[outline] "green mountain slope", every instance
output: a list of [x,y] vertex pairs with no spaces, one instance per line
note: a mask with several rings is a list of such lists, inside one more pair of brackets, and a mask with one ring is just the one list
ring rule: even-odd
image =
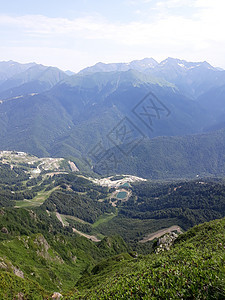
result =
[[197,176],[223,176],[225,168],[225,155],[224,151],[225,147],[225,138],[224,129],[221,130],[204,134],[193,135],[177,137],[159,137],[152,139],[145,139],[141,142],[137,142],[137,146],[127,155],[123,154],[127,152],[126,146],[121,146],[122,152],[117,148],[111,149],[115,155],[117,163],[116,168],[114,163],[110,164],[111,169],[107,170],[104,167],[102,161],[94,163],[94,170],[101,174],[122,173],[127,174],[134,174],[137,176],[154,179],[183,178],[193,178]]
[[[23,84],[12,91],[12,96],[27,90],[24,97],[20,93],[19,98],[9,99],[1,103],[0,108],[1,119],[0,124],[1,149],[20,150],[41,156],[53,155],[66,157],[71,156],[81,159],[82,155],[86,155],[101,140],[105,148],[114,146],[107,137],[108,133],[126,116],[136,125],[143,134],[149,137],[161,135],[175,135],[193,133],[200,130],[207,118],[195,102],[191,101],[179,93],[174,86],[164,80],[132,70],[124,72],[97,73],[85,76],[75,75],[57,84],[56,83],[61,77],[55,74],[55,70],[46,69],[35,79],[39,81],[36,89],[33,80],[28,83],[29,87]],[[171,113],[171,117],[166,117],[165,111],[160,119],[154,122],[154,132],[150,131],[134,114],[132,110],[146,95],[150,90],[157,95]],[[37,90],[44,88],[49,84],[56,84],[52,89],[45,93],[34,95]],[[33,92],[31,86],[35,88]],[[27,95],[32,92],[32,96]]]
[[33,281],[28,279],[23,279],[13,274],[15,273],[4,271],[0,271],[0,295],[1,299],[8,299],[6,300],[17,299],[49,299],[51,296],[51,294],[45,291],[40,285]]
[[174,245],[169,251],[165,251],[158,254],[152,254],[148,256],[133,259],[121,257],[103,262],[82,278],[77,285],[79,292],[71,292],[67,299],[168,299],[224,299],[225,295],[225,284],[224,286],[225,274],[224,264],[225,256],[225,219],[209,222],[193,228],[186,233],[179,236]]
[[[81,170],[90,171],[93,165],[94,170],[100,173],[105,174],[98,165],[98,160],[93,159],[93,149],[97,146],[101,145],[104,154],[113,150],[121,161],[115,169],[109,167],[108,174],[122,173],[135,174],[143,177],[157,179],[191,177],[198,175],[224,175],[224,157],[222,149],[224,145],[223,133],[217,132],[206,135],[186,136],[192,134],[200,134],[208,128],[223,128],[223,86],[218,88],[219,83],[214,85],[213,76],[219,72],[221,85],[223,80],[223,72],[217,70],[205,63],[200,65],[169,59],[159,66],[156,73],[142,72],[135,70],[108,72],[99,72],[85,75],[81,73],[73,76],[68,76],[63,72],[55,68],[36,65],[13,75],[1,85],[3,90],[0,96],[0,149],[19,150],[42,156],[66,157],[75,159]],[[200,75],[205,69],[209,71],[206,82],[211,80],[214,87],[209,93],[203,93],[202,98],[197,101],[191,100],[186,93],[182,94],[176,85],[165,80],[164,70],[167,74],[172,67],[174,73],[172,77],[178,80],[181,76],[188,90],[188,78],[190,72],[201,80]],[[138,145],[130,150],[126,148],[124,137],[115,141],[115,135],[119,125],[123,125],[124,119],[127,123],[126,131],[131,131],[131,142],[138,140]],[[217,109],[212,109],[213,91],[215,91]],[[125,155],[121,155],[121,149],[112,149],[116,145],[124,151]],[[198,89],[205,90],[199,82]],[[150,92],[157,96],[152,98]],[[90,165],[85,161],[90,159]]]
[[[34,65],[20,73],[16,74],[5,81],[0,85],[0,97],[4,99],[14,97],[20,95],[15,93],[17,92],[24,91],[25,96],[29,93],[36,92],[28,89],[30,88],[29,84],[33,84],[35,87],[35,83],[41,85],[42,83],[43,88],[39,91],[47,90],[54,86],[60,81],[65,79],[69,76],[62,71],[56,68],[43,66],[44,65]],[[19,88],[23,85],[23,89]]]
[[[7,289],[11,289],[13,293],[17,293],[19,288],[15,288],[17,279],[21,287],[21,292],[23,292],[23,284],[28,291],[31,284],[36,292],[43,290],[47,290],[49,295],[55,291],[67,290],[72,287],[84,271],[94,266],[99,261],[105,258],[128,250],[128,248],[120,237],[112,237],[104,239],[98,243],[94,243],[83,237],[79,237],[67,228],[63,229],[62,225],[54,215],[49,215],[44,211],[39,210],[9,209],[2,209],[0,219],[1,228],[0,237],[0,270],[2,282],[2,287],[7,277],[11,278],[9,283]],[[26,280],[26,282],[15,277],[14,274],[21,278]],[[4,299],[11,299],[8,293]]]

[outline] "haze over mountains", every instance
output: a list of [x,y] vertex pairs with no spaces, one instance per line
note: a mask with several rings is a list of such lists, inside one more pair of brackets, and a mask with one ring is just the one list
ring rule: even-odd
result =
[[[150,57],[145,59],[128,63],[108,64],[99,63],[94,66],[86,68],[77,74],[69,76],[68,73],[55,68],[34,64],[20,64],[12,61],[0,63],[0,150],[14,150],[23,151],[42,156],[71,157],[81,169],[88,169],[92,168],[100,173],[129,173],[149,178],[171,178],[201,175],[219,175],[224,173],[225,159],[224,151],[225,147],[224,131],[225,125],[224,91],[225,87],[225,71],[214,67],[206,62],[193,63],[177,59],[169,58],[159,63]],[[102,162],[109,161],[110,151],[120,161],[113,166],[108,164],[108,170],[102,166]]]

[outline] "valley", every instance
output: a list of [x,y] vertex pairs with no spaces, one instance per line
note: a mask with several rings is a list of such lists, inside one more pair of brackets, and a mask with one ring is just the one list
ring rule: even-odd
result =
[[[101,277],[102,272],[106,272],[107,276],[116,268],[123,275],[124,266],[128,275],[131,271],[132,265],[139,254],[138,263],[138,268],[147,274],[147,270],[143,271],[142,266],[149,257],[154,257],[156,243],[159,238],[176,233],[181,237],[185,231],[197,224],[219,218],[225,217],[224,195],[225,183],[222,178],[199,178],[192,180],[182,180],[159,181],[149,180],[131,175],[119,175],[106,177],[94,176],[76,171],[71,167],[71,161],[60,158],[38,158],[25,153],[4,151],[1,155],[0,168],[0,198],[2,202],[0,214],[0,275],[3,280],[10,278],[9,290],[13,290],[15,296],[23,289],[23,295],[42,295],[42,299],[47,299],[55,292],[60,292],[65,299],[101,299],[102,295],[94,296],[91,291]],[[157,265],[158,259],[166,259],[169,269],[170,264],[162,252],[154,258]],[[11,295],[6,284],[3,289],[5,299],[10,299]],[[175,244],[171,251],[178,251]],[[199,269],[204,273],[204,266]],[[119,290],[112,292],[119,295]],[[106,287],[109,280],[106,276]],[[99,289],[104,291],[104,286]],[[148,294],[144,289],[143,293]],[[125,287],[123,282],[123,292]]]
[[[12,186],[2,183],[0,188],[4,187],[5,193],[9,190],[16,200],[12,200],[7,206],[13,206],[18,209],[23,208],[30,209],[37,208],[46,209],[49,215],[55,213],[62,225],[73,229],[85,236],[90,234],[103,237],[109,234],[120,233],[127,242],[154,240],[150,236],[158,236],[156,231],[161,229],[159,224],[168,218],[169,225],[174,229],[175,224],[178,232],[202,221],[206,221],[216,217],[223,217],[225,212],[218,209],[223,202],[222,198],[217,198],[220,202],[212,206],[210,193],[223,193],[223,180],[205,179],[203,185],[200,179],[185,182],[179,181],[162,182],[152,181],[130,175],[120,175],[103,178],[94,178],[72,171],[69,162],[63,159],[39,158],[23,153],[1,152],[1,161],[2,167],[7,168],[9,177],[16,171]],[[201,205],[201,190],[208,197],[205,203]],[[18,172],[25,175],[25,180],[20,181]],[[136,223],[136,230],[139,234],[133,232],[132,223]],[[153,225],[156,220],[161,220],[158,225]],[[167,228],[162,230],[163,234],[167,232]],[[182,202],[177,201],[182,195]],[[125,234],[126,230],[132,234]],[[193,200],[191,194],[195,195]],[[118,228],[122,226],[123,230]]]

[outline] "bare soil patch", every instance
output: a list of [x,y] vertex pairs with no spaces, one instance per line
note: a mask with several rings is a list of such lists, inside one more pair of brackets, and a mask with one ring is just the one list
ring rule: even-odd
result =
[[176,225],[174,225],[168,228],[162,229],[147,235],[148,236],[146,236],[140,241],[138,242],[142,243],[146,243],[146,242],[154,240],[155,238],[159,238],[160,237],[167,233],[174,232],[172,231],[177,231],[178,233],[182,233],[182,231],[180,227]]

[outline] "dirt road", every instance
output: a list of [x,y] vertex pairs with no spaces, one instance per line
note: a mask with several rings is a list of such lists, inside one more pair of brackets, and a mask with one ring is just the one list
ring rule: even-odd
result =
[[146,242],[154,240],[156,238],[158,238],[167,233],[169,233],[173,231],[178,231],[176,232],[182,233],[182,231],[180,227],[176,225],[173,225],[173,226],[159,230],[153,233],[149,234],[146,236],[140,241],[138,242],[142,243],[146,243]]
[[94,242],[100,242],[100,240],[95,236],[86,234],[79,231],[74,228],[73,227],[73,232],[74,232],[91,240]]

